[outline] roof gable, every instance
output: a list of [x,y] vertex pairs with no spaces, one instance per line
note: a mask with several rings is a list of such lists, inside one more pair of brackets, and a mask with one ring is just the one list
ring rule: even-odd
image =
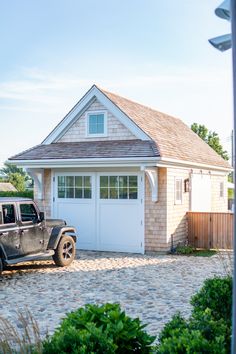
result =
[[119,107],[112,102],[95,84],[90,89],[63,119],[46,138],[41,144],[50,144],[59,140],[65,133],[75,122],[88,108],[96,99],[109,111],[137,138],[143,140],[150,140],[150,137],[133,121],[123,112],[119,108]]
[[[62,136],[54,142],[71,142],[94,141],[119,140],[132,140],[138,138],[127,128],[112,114],[99,102],[97,97],[88,107],[84,113],[78,117],[76,121],[64,131]],[[106,134],[102,135],[98,137],[97,135],[93,136],[88,136],[88,115],[92,113],[102,113],[106,115],[106,119],[105,128]]]

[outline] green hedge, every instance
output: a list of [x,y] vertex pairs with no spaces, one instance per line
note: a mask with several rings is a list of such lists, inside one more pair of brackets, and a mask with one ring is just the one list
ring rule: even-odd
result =
[[87,354],[91,353],[108,354],[112,354],[117,353],[122,354],[137,353],[148,354],[153,352],[151,346],[156,337],[150,336],[144,329],[146,325],[142,325],[138,318],[132,319],[123,312],[118,304],[107,304],[100,306],[88,304],[86,306],[68,314],[53,335],[44,341],[43,346],[43,354],[64,354],[68,353],[75,354]]
[[33,199],[34,197],[33,191],[23,191],[19,192],[7,191],[6,192],[0,191],[0,197],[22,197],[29,198]]
[[166,324],[159,337],[159,343],[157,350],[157,354],[184,354],[201,353],[226,354],[230,353],[230,348],[232,324],[232,277],[219,278],[215,278],[206,280],[203,286],[197,294],[192,297],[191,303],[193,306],[192,314],[188,320],[184,319],[180,314],[173,316],[172,320]]

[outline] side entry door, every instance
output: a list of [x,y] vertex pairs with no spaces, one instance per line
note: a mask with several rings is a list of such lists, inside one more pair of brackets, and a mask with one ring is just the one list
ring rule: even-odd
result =
[[19,227],[17,223],[16,210],[16,205],[13,203],[7,203],[0,206],[0,242],[2,245],[8,259],[16,258],[22,256],[22,250],[20,242]]
[[37,210],[32,202],[20,202],[19,205],[19,220],[20,236],[20,240],[22,247],[24,255],[41,252],[44,247],[44,229],[39,219],[39,215]]

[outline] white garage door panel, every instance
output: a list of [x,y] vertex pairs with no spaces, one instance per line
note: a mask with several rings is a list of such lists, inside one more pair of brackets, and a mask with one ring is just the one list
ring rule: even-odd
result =
[[[72,225],[76,227],[78,236],[77,249],[125,252],[144,253],[144,228],[143,223],[144,211],[142,202],[143,197],[142,193],[143,189],[141,174],[137,173],[109,173],[105,174],[93,173],[64,172],[55,174],[54,197],[54,217],[66,220],[68,225]],[[104,187],[104,184],[100,187],[101,176],[113,176],[104,178],[110,185]],[[115,179],[119,183],[115,187],[111,184]],[[116,195],[116,199],[112,198]],[[90,178],[90,183],[87,179]],[[107,192],[109,188],[109,195]]]
[[192,174],[191,179],[191,209],[192,211],[201,212],[207,212],[211,211],[211,178],[209,175],[197,174]]
[[58,202],[58,213],[57,217],[62,218],[66,220],[68,225],[72,225],[76,227],[78,238],[77,244],[79,248],[84,249],[94,249],[94,245],[96,244],[95,215],[95,207],[91,203],[85,204],[86,203],[81,204],[77,203],[66,203]]
[[139,216],[139,212],[140,208],[138,205],[121,204],[104,204],[100,203],[99,228],[99,237],[100,245],[101,249],[111,251],[115,250],[117,251],[136,252],[140,252],[141,248],[141,220]]

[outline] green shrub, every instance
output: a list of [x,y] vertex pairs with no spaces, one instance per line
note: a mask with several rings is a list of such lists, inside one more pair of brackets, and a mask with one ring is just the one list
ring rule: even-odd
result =
[[217,338],[217,340],[213,342],[206,340],[200,331],[196,330],[185,329],[181,331],[176,327],[171,333],[170,337],[164,339],[158,347],[157,353],[162,354],[190,354],[197,353],[206,354],[204,353],[213,354],[225,354],[227,353],[224,348],[224,337]]
[[176,248],[176,252],[177,254],[188,255],[193,253],[194,252],[194,248],[188,245],[183,245],[185,246],[178,245]]
[[192,314],[188,320],[181,317],[180,314],[175,315],[170,322],[166,324],[159,337],[159,344],[157,348],[157,353],[162,354],[177,353],[181,354],[188,353],[223,353],[230,353],[231,327],[232,301],[232,278],[227,277],[225,278],[219,278],[207,279],[198,293],[192,297],[191,302],[193,306]]
[[151,345],[156,338],[149,335],[144,331],[145,326],[141,324],[140,319],[132,319],[122,312],[118,304],[107,304],[100,306],[88,304],[74,312],[69,313],[65,319],[61,322],[60,326],[55,332],[53,336],[46,339],[43,344],[43,353],[46,354],[70,353],[74,354],[95,353],[151,353]]
[[34,195],[33,196],[33,191],[25,191],[27,190],[20,192],[8,191],[6,192],[0,191],[0,197],[23,197],[33,199]]
[[193,309],[193,313],[204,312],[208,307],[211,311],[212,317],[216,320],[223,318],[225,322],[231,323],[232,311],[232,277],[228,276],[227,277],[221,278],[216,277],[212,279],[205,280],[204,285],[197,294],[192,297],[191,302]]

